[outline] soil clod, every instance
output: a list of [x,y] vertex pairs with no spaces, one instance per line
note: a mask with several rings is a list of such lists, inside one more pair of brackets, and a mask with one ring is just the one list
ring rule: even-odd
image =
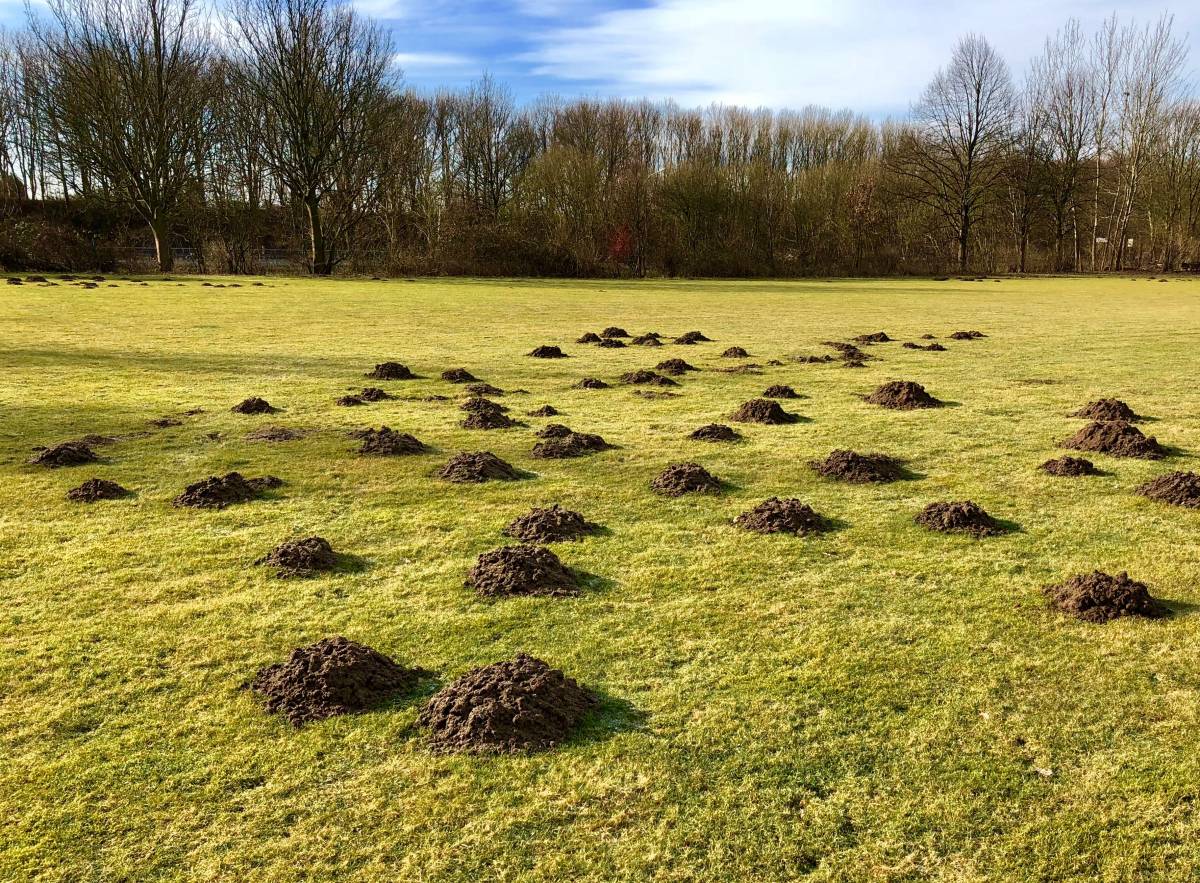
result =
[[223,476],[212,476],[190,484],[174,501],[175,505],[181,507],[222,509],[233,504],[249,501],[259,496],[262,490],[278,486],[283,483],[272,475],[254,479],[247,479],[237,472],[230,472]]
[[1043,463],[1039,467],[1042,471],[1055,476],[1070,477],[1101,474],[1091,461],[1083,458],[1065,456],[1059,458],[1051,459]]
[[926,345],[921,345],[914,342],[905,342],[902,346],[906,349],[914,350],[938,352],[946,351],[946,347],[936,342]]
[[630,341],[633,345],[657,347],[662,346],[661,339],[656,335],[649,334],[637,336]]
[[661,495],[676,497],[691,493],[720,493],[720,481],[697,463],[689,462],[670,465],[651,482],[651,488]]
[[623,340],[616,338],[604,338],[599,342],[598,346],[602,348],[625,348],[626,344]]
[[233,412],[242,414],[251,415],[274,413],[278,410],[263,398],[259,397],[251,397],[244,400],[231,408]]
[[961,330],[956,331],[949,335],[950,338],[956,340],[974,340],[981,339],[988,336],[981,332],[976,330]]
[[80,441],[67,441],[39,450],[28,462],[33,465],[37,465],[53,468],[69,467],[96,462],[99,458],[87,443]]
[[601,340],[600,336],[593,332],[587,332],[577,338],[576,343],[585,344],[597,343]]
[[511,428],[519,424],[501,411],[496,409],[486,409],[472,412],[459,424],[464,428],[475,430],[490,430]]
[[1123,616],[1137,616],[1157,618],[1167,615],[1170,611],[1149,593],[1147,585],[1131,580],[1124,571],[1115,577],[1099,571],[1077,575],[1060,584],[1048,586],[1043,590],[1055,608],[1086,622],[1101,623]]
[[738,516],[734,521],[737,526],[747,530],[765,534],[776,533],[790,533],[798,535],[805,535],[829,530],[829,523],[809,506],[794,498],[781,500],[773,496],[750,510]]
[[452,457],[438,473],[439,477],[454,483],[479,483],[491,480],[515,480],[520,476],[512,466],[492,453],[485,452],[462,452]]
[[605,339],[622,338],[627,338],[631,336],[625,329],[617,326],[609,326],[601,331],[600,336]]
[[740,440],[742,436],[732,428],[721,424],[708,424],[698,428],[688,435],[690,439],[697,440],[720,442],[731,442]]
[[254,562],[260,565],[268,565],[277,568],[277,575],[283,578],[298,577],[306,577],[333,570],[338,562],[338,557],[327,540],[317,535],[283,542],[266,555]]
[[1176,471],[1156,478],[1141,485],[1135,490],[1136,494],[1171,504],[1187,508],[1200,508],[1200,474],[1188,471]]
[[545,405],[533,411],[527,412],[527,416],[534,417],[550,417],[559,415],[560,413],[557,409],[550,405]]
[[748,358],[750,355],[747,350],[739,346],[732,346],[722,352],[721,356],[725,358]]
[[395,456],[421,454],[428,450],[427,446],[412,435],[394,430],[386,426],[376,429],[366,429],[358,436],[362,441],[358,451],[360,455],[381,456]]
[[939,407],[943,403],[929,394],[921,384],[910,381],[892,381],[882,385],[872,393],[864,398],[866,402],[897,410],[907,410]]
[[1131,424],[1123,421],[1097,421],[1089,424],[1063,443],[1063,447],[1070,449],[1106,453],[1116,457],[1147,459],[1160,459],[1166,456],[1166,452],[1154,437],[1145,437],[1142,432]]
[[536,443],[531,453],[535,459],[568,459],[582,456],[599,451],[608,450],[611,446],[599,435],[569,431],[565,434],[558,434],[542,437],[546,440]]
[[656,372],[651,370],[643,369],[623,374],[620,381],[625,384],[638,385],[678,386],[678,382]]
[[67,492],[67,497],[70,501],[89,503],[104,500],[116,499],[128,496],[132,493],[114,481],[98,478],[91,478]]
[[472,383],[465,388],[470,395],[475,397],[502,396],[505,394],[503,390],[489,383]]
[[378,402],[394,398],[393,396],[382,389],[375,387],[365,387],[358,395],[364,402]]
[[361,396],[356,395],[348,395],[337,398],[334,403],[340,406],[359,406],[367,404]]
[[575,385],[576,388],[593,390],[609,388],[609,384],[602,380],[597,378],[584,378]]
[[825,477],[852,483],[885,483],[895,481],[905,477],[901,461],[886,455],[875,453],[862,454],[849,450],[834,450],[822,461],[810,461],[809,466],[821,475]]
[[797,399],[801,397],[791,386],[787,385],[778,384],[768,387],[762,394],[763,398],[782,399]]
[[542,544],[573,540],[595,532],[599,526],[586,520],[581,514],[555,504],[547,508],[535,507],[528,513],[517,518],[504,528],[504,534],[529,544]]
[[555,553],[543,546],[530,544],[503,547],[481,554],[468,574],[466,585],[485,597],[528,596],[562,596],[578,594],[579,589],[577,578],[559,559]]
[[674,343],[681,345],[692,345],[703,342],[710,342],[712,340],[699,331],[689,331],[674,339]]
[[472,383],[479,380],[465,368],[460,368],[445,369],[440,375],[441,379],[448,382],[457,384]]
[[1142,418],[1138,415],[1123,401],[1113,398],[1104,398],[1090,403],[1069,416],[1098,421],[1113,421],[1136,422]]
[[677,358],[673,358],[662,361],[655,366],[655,370],[662,372],[664,374],[675,376],[680,376],[688,372],[700,371],[699,369],[691,365],[682,359]]
[[1003,527],[981,507],[972,501],[939,502],[931,503],[915,516],[916,523],[934,531],[945,532],[964,532],[979,536],[995,535],[1003,532]]
[[730,417],[733,421],[774,425],[792,423],[798,421],[798,416],[785,411],[776,401],[764,398],[750,400],[742,404]]
[[890,342],[892,339],[884,331],[879,332],[864,334],[852,338],[856,343],[869,345],[879,343]]
[[547,345],[543,345],[537,347],[528,354],[533,358],[554,359],[565,358],[566,354],[557,346]]
[[413,379],[417,376],[404,364],[392,361],[376,364],[373,370],[365,375],[369,379],[392,381]]

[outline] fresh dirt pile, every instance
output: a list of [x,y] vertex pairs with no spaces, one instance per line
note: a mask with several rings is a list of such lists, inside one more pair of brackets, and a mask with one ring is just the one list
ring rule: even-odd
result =
[[463,428],[475,430],[483,430],[506,429],[518,425],[515,421],[499,410],[482,410],[470,413],[460,424]]
[[710,342],[712,340],[699,331],[689,331],[674,339],[674,343],[681,345],[693,345],[702,342]]
[[578,457],[599,451],[607,450],[611,447],[600,435],[585,433],[569,432],[565,435],[549,436],[534,446],[530,455],[538,459],[565,459]]
[[885,455],[876,453],[862,454],[848,450],[834,450],[822,461],[810,461],[809,466],[824,477],[854,483],[885,483],[895,481],[905,477],[901,463],[898,459]]
[[428,450],[427,446],[410,434],[396,431],[383,425],[379,430],[367,429],[359,435],[362,441],[358,451],[360,455],[381,456],[395,456],[421,454]]
[[559,411],[551,405],[545,405],[533,411],[527,412],[527,416],[534,417],[550,417],[559,415]]
[[375,365],[374,369],[365,375],[369,379],[389,381],[414,379],[416,375],[405,365],[399,362],[389,361]]
[[1139,486],[1135,493],[1146,497],[1186,508],[1200,508],[1200,474],[1188,471],[1177,471],[1156,478]]
[[468,574],[465,584],[483,597],[530,596],[562,596],[578,594],[579,589],[577,577],[565,567],[554,552],[542,546],[530,544],[503,547],[481,554]]
[[359,406],[367,404],[364,399],[357,395],[348,395],[337,398],[334,403],[340,406]]
[[624,374],[621,378],[621,382],[626,384],[637,385],[678,386],[678,382],[651,370],[642,369]]
[[474,396],[464,401],[460,406],[460,409],[469,413],[477,413],[488,412],[503,413],[509,410],[507,407],[483,397]]
[[378,402],[394,398],[393,396],[380,388],[372,387],[365,387],[358,395],[364,402]]
[[679,376],[689,372],[699,371],[699,369],[691,365],[682,359],[676,358],[672,358],[658,363],[655,367],[656,370],[668,375]]
[[569,738],[598,701],[593,694],[544,662],[519,652],[512,660],[493,664],[471,671],[435,694],[421,711],[419,723],[428,729],[430,745],[438,751],[493,754],[538,751],[554,748]]
[[835,361],[834,357],[830,355],[811,355],[797,354],[788,357],[791,361],[802,364],[814,364],[827,363]]
[[554,359],[565,358],[566,354],[558,346],[546,345],[537,347],[528,354],[533,358]]
[[256,560],[255,564],[271,566],[277,568],[277,575],[283,578],[312,576],[317,573],[331,571],[337,566],[338,557],[327,540],[317,535],[283,542],[266,555]]
[[798,419],[797,415],[786,413],[777,402],[769,399],[760,398],[750,400],[742,404],[730,417],[733,421],[775,425],[793,423]]
[[892,381],[882,385],[871,394],[865,397],[865,401],[890,409],[907,410],[939,407],[943,403],[930,395],[921,384],[910,381]]
[[573,540],[592,533],[599,529],[597,525],[586,520],[581,514],[555,504],[547,508],[537,507],[516,519],[504,528],[504,534],[530,544],[542,544]]
[[604,338],[599,342],[598,346],[602,348],[623,348],[627,346],[624,341],[616,338]]
[[619,338],[627,338],[631,336],[625,329],[615,326],[610,326],[602,330],[600,334],[601,337],[606,339]]
[[741,435],[731,428],[721,424],[708,424],[698,428],[689,434],[689,438],[695,440],[731,442],[741,439]]
[[116,499],[128,496],[132,493],[114,481],[97,478],[91,478],[67,492],[67,497],[70,501],[89,503],[104,500]]
[[544,439],[563,438],[573,434],[572,430],[564,424],[556,423],[551,423],[536,432],[536,437]]
[[906,342],[902,345],[905,349],[938,352],[946,351],[946,347],[936,342],[926,345],[922,345],[912,342]]
[[1138,415],[1123,401],[1113,398],[1104,398],[1090,403],[1068,416],[1084,418],[1096,421],[1113,421],[1136,422],[1142,418]]
[[600,336],[592,332],[586,332],[576,340],[577,343],[584,344],[597,343],[601,340]]
[[99,459],[91,447],[80,441],[67,441],[39,450],[28,462],[33,465],[38,465],[50,468],[57,468],[75,466],[95,462]]
[[509,464],[490,452],[462,452],[452,457],[438,473],[439,477],[454,483],[479,483],[491,480],[516,480],[519,476],[515,469]]
[[762,393],[762,397],[776,399],[796,399],[800,398],[799,394],[791,387],[787,385],[776,384],[769,387]]
[[948,336],[954,340],[976,340],[988,336],[981,332],[976,330],[960,330],[952,333]]
[[229,505],[249,501],[259,496],[262,490],[279,486],[283,483],[277,478],[270,476],[252,479],[246,479],[238,472],[231,472],[223,476],[212,476],[191,484],[174,500],[174,504],[181,507],[222,509]]
[[1063,443],[1063,447],[1070,449],[1106,453],[1116,457],[1122,457],[1146,459],[1160,459],[1165,456],[1166,452],[1154,437],[1147,438],[1134,425],[1121,421],[1097,421],[1089,424]]
[[575,384],[575,388],[596,390],[597,389],[605,389],[609,388],[609,384],[602,380],[597,378],[585,378]]
[[735,518],[734,523],[743,529],[765,534],[776,533],[788,533],[803,535],[829,530],[829,523],[809,506],[794,498],[782,500],[773,497]]
[[663,345],[660,339],[657,335],[648,334],[646,335],[641,335],[632,339],[631,343],[635,345],[657,347]]
[[945,532],[967,532],[981,537],[1003,533],[1003,527],[981,507],[972,501],[939,502],[931,503],[915,516],[916,523],[934,531]]
[[452,368],[442,372],[440,376],[442,380],[456,384],[476,382],[478,379],[465,368]]
[[244,400],[231,408],[232,412],[249,415],[273,413],[279,410],[261,397],[251,397]]
[[740,346],[732,346],[722,352],[721,356],[725,358],[749,358],[749,352]]
[[880,332],[864,334],[852,338],[856,343],[869,345],[878,343],[889,342],[892,340],[885,332],[881,331]]
[[1038,468],[1050,475],[1068,477],[1100,474],[1092,462],[1083,458],[1065,456],[1060,458],[1051,459],[1041,464]]
[[670,465],[651,482],[651,488],[661,495],[676,497],[689,493],[720,493],[720,481],[698,464],[689,462]]
[[388,657],[373,649],[342,637],[324,638],[312,645],[294,649],[286,662],[261,668],[249,687],[264,700],[267,712],[284,714],[296,727],[338,715],[365,711],[415,687],[421,672],[402,667]]
[[303,437],[303,433],[286,427],[273,426],[275,427],[266,427],[252,431],[246,435],[246,440],[259,441],[280,442],[297,440]]
[[845,342],[835,341],[824,341],[823,345],[828,346],[838,351],[844,357],[849,357],[865,359],[868,358],[867,354],[854,344]]
[[489,383],[473,383],[465,387],[467,393],[474,397],[501,396],[505,394],[503,390]]
[[1102,623],[1123,616],[1138,616],[1157,618],[1168,614],[1168,609],[1151,595],[1144,584],[1131,580],[1124,571],[1115,577],[1098,571],[1087,574],[1076,575],[1062,584],[1047,586],[1043,590],[1056,609],[1087,622]]

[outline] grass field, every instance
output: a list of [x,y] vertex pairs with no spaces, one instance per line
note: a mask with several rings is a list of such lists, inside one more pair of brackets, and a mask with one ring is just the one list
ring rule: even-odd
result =
[[[179,880],[1195,880],[1200,874],[1199,514],[1131,495],[1137,483],[1172,469],[1194,469],[1200,446],[1200,281],[1104,279],[752,283],[267,280],[267,286],[215,289],[190,279],[139,286],[0,288],[0,818],[0,880]],[[604,697],[578,739],[554,752],[525,756],[433,755],[415,724],[421,703],[437,685],[522,648],[565,671]],[[296,646],[339,633],[438,674],[419,694],[378,711],[293,729],[238,686]],[[557,501],[608,527],[607,533],[555,548],[566,564],[593,575],[579,598],[481,601],[462,582],[476,556],[505,542],[499,529],[531,506]],[[726,367],[720,350],[739,343],[760,363],[882,328],[899,341],[936,333],[950,351],[930,354],[882,344],[865,370],[787,363],[759,375],[688,374],[677,398],[647,401],[621,386],[598,392],[570,388],[586,374],[608,378],[678,355],[703,368]],[[573,429],[600,433],[620,448],[583,459],[541,462],[528,457],[537,426],[486,433],[460,429],[459,390],[436,376],[458,365],[507,390],[515,415],[551,402]],[[1105,476],[1057,480],[1036,470],[1081,423],[1064,415],[1103,394],[1127,399],[1174,455],[1161,463],[1093,456]],[[1087,625],[1048,611],[1040,587],[1089,569],[1128,571],[1174,608],[1172,618]],[[280,580],[251,563],[283,538],[317,532],[363,561],[359,570],[308,580]],[[790,383],[807,398],[783,404],[809,422],[747,428],[737,446],[685,439],[773,383]],[[845,446],[903,456],[918,479],[874,488],[819,480],[804,463]],[[820,537],[758,536],[731,527],[732,517],[770,496],[797,496],[842,526]],[[170,505],[185,483],[232,469],[287,481],[270,499],[208,512]],[[197,406],[205,413],[102,449],[103,464],[53,471],[25,465],[31,447],[91,433],[128,434]],[[928,533],[911,520],[926,502],[968,498],[1020,529],[985,540]],[[403,361],[426,379],[387,385],[400,396],[451,395],[451,402],[399,400],[348,409],[332,405],[383,359]],[[487,449],[536,477],[464,487],[431,476],[454,451]],[[647,484],[669,462],[696,459],[730,484],[722,497],[660,498]],[[609,324],[671,335],[698,328],[717,341],[694,347],[599,349],[572,342]],[[345,430],[380,423],[412,433],[436,449],[426,457],[360,459]],[[894,413],[860,401],[879,382],[915,379],[954,407]],[[65,491],[92,475],[116,479],[137,497],[87,506],[66,501]],[[313,430],[301,441],[270,445],[243,437],[266,423]],[[285,410],[267,418],[230,414],[231,404],[258,394]],[[560,344],[573,358],[547,362],[522,355],[540,343]],[[960,327],[987,332],[980,342],[944,340]]]

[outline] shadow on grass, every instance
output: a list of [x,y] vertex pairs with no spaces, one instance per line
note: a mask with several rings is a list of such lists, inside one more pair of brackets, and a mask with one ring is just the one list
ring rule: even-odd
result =
[[603,741],[618,733],[643,730],[649,718],[648,713],[638,708],[629,700],[622,697],[618,697],[601,690],[591,688],[599,703],[585,718],[576,734],[567,743],[571,745],[586,745]]

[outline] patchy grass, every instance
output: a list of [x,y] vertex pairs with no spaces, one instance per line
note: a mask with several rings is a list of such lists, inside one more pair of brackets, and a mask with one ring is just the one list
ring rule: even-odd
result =
[[[1200,283],[1117,279],[730,283],[268,281],[265,287],[213,289],[191,280],[97,289],[13,287],[0,300],[0,750],[0,878],[52,880],[696,880],[1194,880],[1200,873],[1200,686],[1197,537],[1200,515],[1132,495],[1134,486],[1167,470],[1196,468],[1200,423],[1196,377]],[[295,729],[267,714],[238,686],[296,645],[341,633],[448,679],[524,648],[601,692],[605,702],[576,742],[529,758],[433,756],[415,726],[421,696],[372,713]],[[609,530],[556,548],[566,563],[592,575],[580,598],[481,601],[461,583],[475,556],[504,542],[500,528],[530,507],[558,501]],[[1160,463],[1094,457],[1102,476],[1057,480],[1035,469],[1082,423],[1064,415],[1105,394],[1126,399],[1175,455]],[[461,390],[436,378],[458,365],[507,390],[514,417],[550,402],[574,430],[599,433],[619,448],[575,461],[531,459],[535,427],[476,433],[459,428]],[[1039,587],[1088,569],[1127,570],[1176,610],[1172,619],[1087,626],[1047,612]],[[950,351],[919,352],[884,343],[864,370],[788,363],[757,376],[717,374],[725,347],[743,345],[759,363],[881,328],[899,342],[933,332]],[[807,398],[782,404],[807,420],[784,426],[740,425],[742,444],[705,444],[685,437],[775,383],[789,383]],[[732,517],[770,496],[798,496],[840,527],[810,538],[750,535],[731,526]],[[251,563],[284,538],[318,533],[357,565],[311,580],[280,580]],[[819,480],[804,464],[841,446],[902,456],[916,480],[853,487]],[[232,469],[287,481],[265,499],[213,512],[171,507],[186,482]],[[911,520],[927,502],[969,498],[1019,530],[982,540],[928,533]],[[644,401],[627,388],[572,390],[583,375],[615,378],[677,355],[707,370],[681,378],[680,397]],[[535,478],[475,487],[446,484],[430,476],[454,451],[490,449]],[[102,464],[51,471],[24,465],[32,446],[90,434],[148,433],[100,449]],[[727,483],[723,497],[660,498],[647,485],[668,462],[696,459]],[[435,450],[416,458],[358,458],[345,430],[380,423],[415,435]],[[614,323],[634,333],[704,331],[713,344],[604,350],[572,341]],[[887,379],[915,379],[950,408],[894,413],[859,398]],[[84,506],[65,501],[66,490],[93,475],[117,480],[137,496]],[[407,396],[452,395],[450,402],[399,400],[341,409],[332,400],[370,384]],[[388,358],[409,364],[424,380],[379,384],[361,375]],[[310,431],[301,441],[246,442],[249,430],[275,423]],[[228,410],[246,396],[263,395],[282,412],[254,418]],[[523,355],[539,344],[559,344],[572,358],[544,362]],[[146,421],[198,408],[180,427],[149,429]],[[946,340],[958,328],[987,332],[980,342]]]

